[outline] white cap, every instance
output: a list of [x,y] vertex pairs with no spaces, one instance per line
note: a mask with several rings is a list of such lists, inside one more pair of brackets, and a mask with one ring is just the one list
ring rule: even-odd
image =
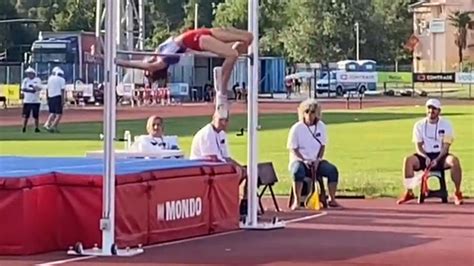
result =
[[36,72],[32,67],[28,67],[25,71],[25,73],[31,73],[36,74]]
[[441,109],[441,102],[437,99],[431,99],[427,100],[427,101],[425,105],[426,107],[431,106],[432,106],[438,109]]
[[64,74],[63,70],[59,67],[54,67],[52,71],[53,74],[58,75],[64,75]]
[[229,113],[225,105],[223,104],[218,106],[214,114],[215,117],[219,119],[228,119],[229,117]]

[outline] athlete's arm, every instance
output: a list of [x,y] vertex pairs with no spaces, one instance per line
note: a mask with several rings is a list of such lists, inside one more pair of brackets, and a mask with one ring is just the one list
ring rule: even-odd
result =
[[158,71],[167,67],[167,65],[162,58],[158,57],[155,61],[152,62],[148,61],[130,60],[116,59],[116,64],[119,66],[129,68],[133,68],[137,69],[146,70],[150,72],[153,72]]

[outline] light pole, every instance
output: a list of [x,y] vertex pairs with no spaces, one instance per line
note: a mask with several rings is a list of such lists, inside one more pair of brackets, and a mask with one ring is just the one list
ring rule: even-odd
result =
[[198,12],[199,4],[197,3],[195,3],[194,10],[194,29],[197,29],[198,27]]
[[360,56],[359,49],[359,23],[357,22],[355,22],[354,27],[355,27],[356,39],[356,59],[358,62],[360,58],[359,54]]

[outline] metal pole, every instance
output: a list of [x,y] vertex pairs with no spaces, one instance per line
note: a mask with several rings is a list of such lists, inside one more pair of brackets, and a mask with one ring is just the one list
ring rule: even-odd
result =
[[194,29],[197,29],[198,27],[198,12],[199,4],[197,3],[195,3],[194,10]]
[[359,23],[357,22],[355,23],[356,37],[356,60],[358,61],[360,60],[359,43]]
[[119,21],[119,17],[117,13],[117,1],[113,0],[107,0],[107,8],[105,38],[105,75],[104,106],[104,162],[103,185],[103,212],[100,225],[102,232],[102,249],[104,254],[111,255],[112,245],[114,244],[115,216],[115,163],[114,148],[115,126],[115,101],[116,69],[114,63],[114,58],[116,53],[117,32],[116,32]]
[[139,7],[138,12],[139,22],[138,20],[139,28],[139,35],[138,40],[139,50],[143,50],[144,49],[145,33],[145,9],[144,0],[138,0],[138,5]]
[[257,147],[258,141],[257,136],[258,114],[258,98],[259,70],[258,35],[258,14],[259,0],[249,0],[248,5],[248,27],[253,35],[253,41],[248,53],[252,55],[248,63],[248,82],[249,86],[248,95],[248,152],[248,166],[247,170],[248,178],[248,218],[246,221],[248,226],[257,226],[257,188],[258,172],[257,168],[258,160]]
[[125,0],[126,2],[126,7],[125,11],[126,19],[126,39],[127,49],[130,50],[134,50],[134,34],[133,32],[134,28],[134,24],[133,19],[134,21],[133,7],[131,1],[133,0]]

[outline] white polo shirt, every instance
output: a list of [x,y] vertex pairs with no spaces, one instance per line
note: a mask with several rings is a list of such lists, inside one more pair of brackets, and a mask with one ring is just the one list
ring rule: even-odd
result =
[[200,159],[198,160],[206,159],[210,156],[215,155],[220,161],[225,161],[225,158],[230,158],[228,142],[226,134],[224,131],[216,132],[211,124],[207,124],[196,133],[192,141],[190,159],[193,160]]
[[315,161],[322,146],[325,146],[327,143],[327,139],[326,126],[323,122],[319,120],[317,124],[308,127],[305,123],[300,121],[296,123],[291,127],[288,135],[287,148],[290,150],[289,155],[289,163],[288,167],[291,168],[291,164],[295,161],[302,160],[296,156],[292,150],[297,149],[301,154],[306,161]]
[[37,88],[41,88],[41,81],[42,80],[37,77],[31,79],[27,77],[23,80],[21,88],[24,89],[31,89],[36,87],[37,89],[35,93],[29,92],[22,92],[24,95],[23,103],[40,103],[40,89]]
[[418,121],[414,125],[413,129],[412,142],[417,143],[423,142],[423,149],[428,153],[436,153],[441,151],[443,141],[451,144],[454,139],[454,134],[452,126],[450,122],[440,117],[437,123],[432,124],[425,118]]
[[48,98],[52,98],[53,97],[62,95],[62,90],[66,89],[65,88],[66,83],[64,78],[60,76],[55,75],[51,75],[48,79],[47,87],[48,93]]
[[131,148],[132,151],[143,152],[152,152],[162,150],[179,149],[178,140],[177,136],[172,136],[154,137],[150,135],[140,135],[132,145]]

